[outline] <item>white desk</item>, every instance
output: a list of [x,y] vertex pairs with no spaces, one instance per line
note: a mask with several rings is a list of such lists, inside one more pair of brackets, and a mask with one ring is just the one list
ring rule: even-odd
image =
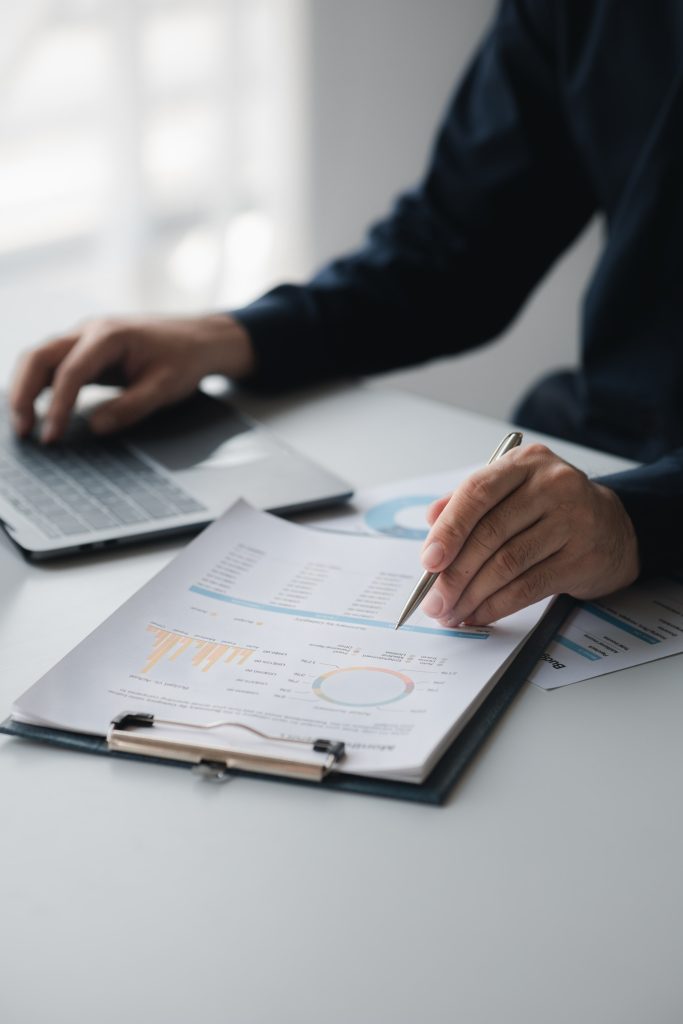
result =
[[[467,1024],[636,1024],[679,1021],[683,1005],[679,919],[683,906],[683,830],[681,824],[683,691],[679,657],[550,693],[526,687],[444,809],[244,779],[213,787],[181,771],[68,753],[9,739],[0,740],[0,1020],[5,1024],[119,1024],[124,1020],[154,1024],[358,1024],[463,1022]],[[480,461],[502,436],[501,424],[402,394],[359,387],[298,404],[253,402],[248,404],[288,440],[359,485]],[[0,710],[170,558],[172,545],[44,567],[26,565],[9,543],[0,540]],[[558,444],[557,448],[584,467],[607,471],[619,461]]]

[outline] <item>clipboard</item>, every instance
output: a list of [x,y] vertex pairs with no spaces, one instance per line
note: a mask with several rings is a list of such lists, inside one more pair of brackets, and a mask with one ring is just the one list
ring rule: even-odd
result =
[[[536,662],[577,602],[567,595],[559,595],[526,639],[510,665],[422,783],[417,783],[345,774],[337,770],[344,756],[343,743],[322,739],[302,745],[317,755],[318,771],[308,772],[292,748],[274,763],[273,757],[244,756],[243,752],[213,746],[209,751],[201,742],[180,744],[159,743],[153,736],[154,717],[123,711],[111,724],[107,738],[28,724],[8,719],[0,724],[0,733],[83,752],[186,768],[193,767],[196,773],[216,781],[243,776],[347,792],[387,797],[434,805],[442,805],[465,770],[526,681]],[[296,744],[302,741],[286,740],[286,744]]]

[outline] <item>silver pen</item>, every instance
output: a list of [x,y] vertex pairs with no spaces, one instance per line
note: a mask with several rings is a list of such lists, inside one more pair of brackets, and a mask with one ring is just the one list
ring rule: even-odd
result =
[[[429,592],[440,574],[425,570],[414,588],[399,617],[395,629],[399,628],[407,621]],[[508,434],[496,448],[488,461],[487,466],[504,455],[510,450],[520,445],[523,438],[522,433],[514,431]]]

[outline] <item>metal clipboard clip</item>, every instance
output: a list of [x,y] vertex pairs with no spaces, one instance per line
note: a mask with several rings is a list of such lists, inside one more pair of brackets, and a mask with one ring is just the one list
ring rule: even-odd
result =
[[[150,713],[123,712],[112,719],[106,738],[108,750],[162,758],[192,763],[196,772],[205,778],[216,781],[228,778],[230,773],[237,770],[320,782],[334,769],[345,756],[344,742],[321,739],[312,741],[272,736],[244,723],[223,720],[205,724],[200,724],[156,717]],[[203,743],[198,739],[196,743],[152,733],[153,727],[162,725],[187,730],[196,730],[200,733],[223,727],[237,728],[283,748],[281,753],[272,750],[263,754],[247,750],[232,749]],[[294,752],[298,749],[305,756],[297,758]]]

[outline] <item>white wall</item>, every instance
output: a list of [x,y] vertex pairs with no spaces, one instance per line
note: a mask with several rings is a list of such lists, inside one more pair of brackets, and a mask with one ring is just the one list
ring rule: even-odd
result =
[[[491,0],[310,0],[311,77],[310,82],[310,159],[309,232],[313,267],[358,243],[369,223],[382,215],[400,190],[415,183],[422,174],[435,129],[453,86],[495,10]],[[580,294],[599,248],[598,230],[594,226],[554,269],[504,338],[476,353],[389,375],[386,379],[398,386],[494,415],[505,416],[523,390],[547,368],[576,363]]]

